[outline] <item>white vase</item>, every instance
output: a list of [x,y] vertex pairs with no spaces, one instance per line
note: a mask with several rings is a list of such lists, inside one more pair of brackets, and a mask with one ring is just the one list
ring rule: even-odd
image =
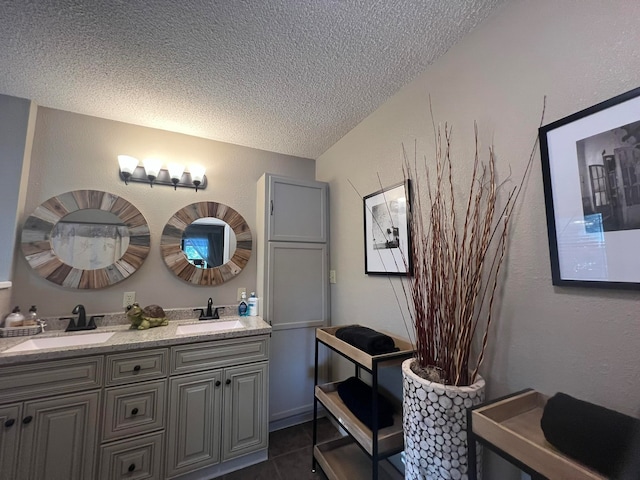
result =
[[[416,360],[412,358],[404,361],[402,365],[403,379],[403,420],[405,451],[405,480],[466,480],[468,476],[467,436],[466,432],[467,416],[466,409],[484,401],[485,380],[478,375],[475,384],[460,387],[431,382],[416,375],[411,369],[411,364]],[[478,444],[477,451],[478,479],[480,479],[482,449]]]

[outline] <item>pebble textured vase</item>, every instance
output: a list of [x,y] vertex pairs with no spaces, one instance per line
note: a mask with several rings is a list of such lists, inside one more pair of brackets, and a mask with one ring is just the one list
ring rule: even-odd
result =
[[[474,385],[457,387],[428,381],[416,375],[411,369],[413,358],[404,361],[402,365],[403,381],[403,419],[405,454],[405,480],[466,480],[468,476],[466,421],[467,408],[484,402],[485,381],[479,375]],[[478,444],[477,452],[478,478],[480,479],[482,450]]]

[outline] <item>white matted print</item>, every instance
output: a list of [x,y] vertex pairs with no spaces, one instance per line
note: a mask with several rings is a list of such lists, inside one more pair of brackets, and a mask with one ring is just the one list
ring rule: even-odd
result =
[[640,87],[539,129],[553,285],[616,288],[640,288],[640,256],[636,254],[640,242]]
[[408,203],[409,182],[407,181],[368,195],[364,197],[365,253],[365,274],[404,275],[411,273],[408,226],[409,201]]

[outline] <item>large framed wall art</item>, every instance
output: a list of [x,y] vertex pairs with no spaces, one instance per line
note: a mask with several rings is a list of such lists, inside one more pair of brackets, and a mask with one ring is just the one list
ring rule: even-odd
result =
[[553,285],[635,289],[640,287],[640,87],[540,128],[539,133]]
[[389,187],[364,197],[365,255],[365,274],[393,275],[404,275],[411,274],[409,227],[408,222],[410,183],[408,180],[402,183]]

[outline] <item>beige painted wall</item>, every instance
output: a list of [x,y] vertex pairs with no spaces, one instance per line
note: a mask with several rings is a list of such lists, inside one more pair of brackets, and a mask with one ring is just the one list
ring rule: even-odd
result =
[[[151,233],[151,251],[141,269],[127,279],[109,288],[89,291],[65,289],[38,277],[30,268],[17,248],[11,304],[18,304],[25,310],[35,303],[43,316],[69,314],[77,303],[85,304],[88,314],[121,311],[123,292],[134,291],[141,305],[156,303],[168,308],[206,306],[208,297],[212,296],[215,305],[236,303],[237,288],[244,287],[250,292],[256,285],[256,260],[254,254],[243,272],[231,281],[216,287],[191,286],[173,275],[161,259],[159,246],[162,229],[173,213],[186,205],[199,201],[215,201],[229,205],[243,215],[256,239],[256,181],[265,172],[307,179],[314,179],[314,161],[185,135],[46,108],[38,108],[31,167],[24,213],[19,224],[42,202],[55,195],[77,189],[93,189],[107,191],[121,196],[135,205],[147,219]],[[207,168],[208,188],[204,191],[181,188],[175,191],[171,187],[139,184],[125,185],[118,177],[117,156],[121,152],[141,158],[153,155],[186,163],[199,162]]]
[[[640,76],[639,31],[640,2],[628,0],[531,0],[510,2],[327,151],[316,162],[316,179],[331,183],[331,268],[337,271],[338,284],[332,286],[332,322],[336,325],[356,322],[406,335],[397,305],[388,280],[364,275],[362,202],[347,181],[351,180],[363,196],[379,189],[378,173],[386,186],[401,180],[401,143],[405,143],[412,156],[416,138],[419,157],[433,154],[433,137],[427,99],[431,96],[436,122],[448,122],[454,126],[454,148],[461,164],[455,173],[460,185],[468,181],[474,119],[478,121],[484,150],[492,141],[497,148],[499,175],[505,179],[511,167],[515,180],[521,177],[536,135],[544,94],[547,98],[546,124],[638,86]],[[640,415],[640,316],[638,310],[639,292],[553,287],[551,281],[539,153],[514,219],[502,307],[490,340],[490,354],[482,368],[491,398],[528,387],[550,394],[560,391],[636,416]],[[518,478],[515,471],[499,473],[492,461],[487,478]]]

